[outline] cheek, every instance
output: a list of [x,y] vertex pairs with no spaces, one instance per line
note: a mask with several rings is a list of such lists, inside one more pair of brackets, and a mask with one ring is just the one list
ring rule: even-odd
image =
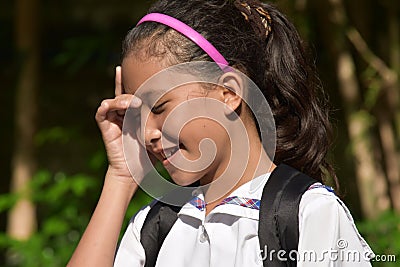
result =
[[171,141],[177,142],[179,139],[179,133],[183,125],[183,124],[182,120],[178,117],[174,116],[168,116],[168,114],[162,117],[164,118],[160,118],[161,128],[164,137]]
[[189,148],[194,148],[198,151],[201,140],[206,139],[211,139],[214,143],[218,149],[222,149],[228,142],[229,145],[229,137],[224,127],[218,123],[212,120],[208,119],[197,119],[187,123],[183,128],[181,132],[179,137],[183,144]]
[[[162,130],[163,136],[167,139],[176,143],[179,141],[189,150],[193,150],[190,152],[197,152],[199,151],[198,147],[200,142],[205,138],[213,140],[213,141],[217,147],[221,147],[221,143],[226,146],[229,137],[225,128],[221,122],[220,114],[225,114],[214,105],[205,103],[206,98],[197,98],[190,101],[173,107],[167,107],[172,110],[165,114]],[[208,119],[208,117],[216,117],[216,119]],[[216,110],[212,110],[213,107]]]

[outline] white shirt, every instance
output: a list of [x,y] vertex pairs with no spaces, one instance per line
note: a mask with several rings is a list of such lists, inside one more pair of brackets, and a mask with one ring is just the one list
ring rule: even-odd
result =
[[[156,267],[202,267],[206,266],[215,267],[258,267],[263,266],[262,257],[268,256],[273,251],[260,251],[258,235],[258,229],[259,211],[255,205],[245,206],[229,203],[223,204],[216,207],[205,217],[205,210],[189,202],[183,206],[174,225],[164,241],[157,258]],[[371,249],[358,232],[349,211],[340,199],[330,190],[319,184],[315,184],[303,194],[299,208],[299,240],[298,251],[285,255],[280,254],[281,258],[297,257],[298,267],[311,266],[371,266],[368,260],[374,255]],[[144,206],[131,220],[119,246],[114,265],[118,267],[131,266],[144,266],[145,258],[145,253],[140,241],[140,231],[151,206]],[[261,199],[263,188],[268,179],[269,173],[256,178],[238,188],[230,195],[236,202],[243,200],[257,201]],[[196,196],[200,202],[204,196],[198,191]]]

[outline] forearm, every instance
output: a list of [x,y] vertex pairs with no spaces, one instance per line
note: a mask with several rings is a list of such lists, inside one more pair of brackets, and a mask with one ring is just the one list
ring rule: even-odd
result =
[[102,192],[96,208],[88,225],[68,265],[69,266],[112,266],[119,235],[128,205],[137,187],[132,178],[132,185],[126,179],[119,179],[113,176],[112,172],[108,171],[105,180]]

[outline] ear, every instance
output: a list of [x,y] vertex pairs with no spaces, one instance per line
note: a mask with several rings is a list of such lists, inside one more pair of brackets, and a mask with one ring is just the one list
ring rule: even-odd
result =
[[239,74],[232,72],[227,72],[220,77],[218,82],[219,84],[222,88],[223,98],[223,102],[227,105],[227,109],[231,112],[235,111],[240,105],[242,101],[243,91],[244,91],[243,84],[243,80]]

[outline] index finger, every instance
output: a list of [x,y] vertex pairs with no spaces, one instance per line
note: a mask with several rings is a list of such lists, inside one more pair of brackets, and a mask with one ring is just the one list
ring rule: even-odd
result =
[[118,96],[124,93],[123,91],[122,81],[121,66],[117,66],[115,70],[115,96]]

